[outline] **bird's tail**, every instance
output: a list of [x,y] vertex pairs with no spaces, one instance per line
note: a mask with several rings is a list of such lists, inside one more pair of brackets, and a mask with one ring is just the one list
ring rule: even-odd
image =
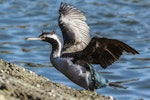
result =
[[125,89],[129,88],[118,84],[115,82],[111,82],[107,84],[109,85],[108,86],[120,88]]
[[138,78],[133,78],[135,79],[131,79],[122,81],[112,82],[108,82],[108,86],[120,88],[125,89],[129,88],[127,87],[126,87],[119,84],[130,82],[131,82],[139,80]]

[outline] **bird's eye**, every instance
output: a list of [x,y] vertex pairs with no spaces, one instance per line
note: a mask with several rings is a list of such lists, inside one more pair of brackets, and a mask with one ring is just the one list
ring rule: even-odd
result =
[[47,37],[43,35],[44,36],[41,36],[39,37],[43,40]]

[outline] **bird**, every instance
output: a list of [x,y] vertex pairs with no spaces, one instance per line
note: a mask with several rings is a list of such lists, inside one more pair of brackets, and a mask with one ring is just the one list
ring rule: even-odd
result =
[[63,36],[64,44],[62,51],[62,56],[65,57],[71,57],[75,58],[74,62],[87,62],[91,64],[99,64],[102,68],[106,68],[113,63],[118,60],[123,53],[124,52],[130,53],[133,54],[139,54],[139,52],[134,49],[130,46],[121,41],[114,39],[110,39],[103,37],[96,36],[92,38],[91,39],[90,33],[90,29],[86,22],[86,18],[84,14],[78,9],[72,5],[67,3],[63,3],[63,1],[60,5],[59,11],[59,15],[58,22],[60,28]]
[[94,70],[93,64],[99,64],[102,68],[106,68],[113,63],[119,59],[121,55],[125,52],[133,54],[138,54],[140,53],[127,44],[119,40],[115,39],[108,39],[110,38],[96,36],[91,38],[90,34],[89,27],[86,22],[86,18],[82,12],[80,10],[73,6],[67,3],[60,3],[58,23],[60,28],[62,32],[64,43],[61,43],[60,40],[55,31],[49,32],[42,32],[42,33],[39,37],[33,38],[27,38],[27,40],[41,40],[50,43],[52,47],[52,50],[50,56],[50,60],[53,66],[62,73],[73,82],[87,90],[93,91],[96,89],[108,86],[112,86],[122,88],[127,88],[125,87],[120,85],[115,83],[116,82],[110,82],[105,78],[95,69]]
[[122,86],[114,82],[110,82],[105,78],[97,71],[94,68],[91,64],[85,63],[83,62],[82,64],[74,63],[73,60],[75,58],[69,57],[62,57],[61,54],[62,48],[62,44],[59,38],[55,32],[55,31],[51,32],[42,32],[42,34],[38,37],[31,38],[27,38],[27,40],[39,40],[47,42],[51,44],[52,48],[52,50],[50,56],[50,60],[53,66],[62,73],[69,79],[76,84],[87,90],[94,91],[95,89],[102,88],[108,86],[122,88],[126,89],[127,87]]

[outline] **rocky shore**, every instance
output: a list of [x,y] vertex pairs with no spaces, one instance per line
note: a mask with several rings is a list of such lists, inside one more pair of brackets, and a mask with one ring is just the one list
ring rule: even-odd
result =
[[10,63],[3,60],[0,60],[0,100],[113,100],[113,98],[108,96],[105,96],[98,94],[97,93],[84,90],[76,90],[69,87],[65,86],[61,84],[51,82],[49,79],[43,77],[38,75],[31,71],[27,70],[24,68],[20,66],[13,64]]

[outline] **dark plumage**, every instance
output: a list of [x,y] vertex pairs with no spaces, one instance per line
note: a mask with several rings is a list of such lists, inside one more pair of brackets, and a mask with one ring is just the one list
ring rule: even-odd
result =
[[93,37],[92,39],[85,49],[75,54],[74,57],[75,61],[81,61],[81,60],[88,63],[95,64],[99,64],[104,68],[105,68],[110,65],[114,62],[119,59],[123,52],[125,52],[133,54],[140,54],[137,51],[128,45],[118,40],[114,39],[110,39],[97,37]]
[[59,11],[59,24],[64,40],[64,44],[62,52],[62,56],[65,57],[74,57],[74,63],[78,63],[78,64],[82,63],[99,64],[104,68],[105,68],[113,63],[120,58],[124,51],[125,52],[133,54],[139,54],[137,51],[128,45],[120,41],[115,39],[111,39],[99,37],[93,37],[92,40],[89,34],[89,28],[86,22],[85,23],[86,19],[83,13],[73,6],[69,4],[65,3],[61,3]]

